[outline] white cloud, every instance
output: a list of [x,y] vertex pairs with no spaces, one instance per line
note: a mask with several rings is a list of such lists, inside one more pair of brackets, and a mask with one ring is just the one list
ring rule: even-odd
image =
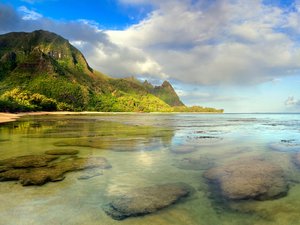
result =
[[82,19],[78,19],[77,21],[84,24],[89,26],[90,27],[91,27],[97,30],[98,28],[99,30],[100,25],[99,23],[93,20]]
[[285,102],[285,105],[289,107],[300,106],[300,99],[297,99],[293,96],[289,96]]
[[33,4],[37,2],[39,2],[39,0],[20,0],[23,2],[30,3],[28,4]]
[[37,3],[48,2],[53,1],[51,2],[55,1],[59,1],[57,0],[19,0],[21,1],[29,4],[33,4],[32,5]]
[[88,43],[80,42],[77,41],[72,43],[84,52],[88,60],[93,67],[103,72],[116,77],[120,77],[136,75],[143,75],[150,76],[157,75],[161,77],[167,77],[162,71],[160,65],[145,54],[142,50],[134,48],[116,45],[109,42],[105,44],[100,42],[92,44]]
[[[205,1],[159,1],[149,1],[159,7],[140,23],[130,27],[126,30],[112,31],[106,31],[111,41],[120,46],[130,46],[140,49],[159,64],[164,74],[181,81],[202,84],[238,83],[245,84],[269,81],[281,76],[285,76],[299,73],[300,65],[300,52],[299,43],[295,41],[289,32],[287,22],[293,20],[294,15],[276,6],[266,5],[261,1],[257,0],[252,1],[242,0],[217,0],[210,4]],[[123,3],[146,4],[143,0],[138,1],[122,0]],[[293,26],[299,28],[299,22]],[[300,18],[298,14],[296,19]]]
[[30,3],[28,4],[33,4],[38,3],[44,1],[42,0],[20,0],[23,2]]
[[19,10],[22,14],[22,19],[25,20],[37,20],[42,18],[43,16],[40,14],[34,11],[29,9],[25,6],[21,6],[18,8],[18,12]]
[[180,90],[176,90],[177,93],[179,97],[190,97],[191,95],[195,98],[207,98],[211,97],[211,94],[206,92],[197,92],[191,93],[190,91],[182,90],[178,89]]

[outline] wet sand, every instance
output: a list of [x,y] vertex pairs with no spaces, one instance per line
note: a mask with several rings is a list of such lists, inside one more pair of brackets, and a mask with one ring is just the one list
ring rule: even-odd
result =
[[14,121],[20,117],[20,116],[16,114],[4,113],[0,113],[0,123],[3,123],[10,122]]
[[[11,113],[0,113],[0,124],[3,123],[16,121],[19,118],[23,116],[32,115],[60,115],[77,114],[81,114],[81,112],[28,112],[26,113],[19,113],[15,114]],[[85,112],[83,113],[88,113],[90,114],[92,112]]]
[[27,116],[32,115],[32,116],[37,115],[68,115],[93,114],[131,114],[131,112],[91,112],[87,111],[81,112],[71,112],[64,111],[60,112],[33,112],[19,113],[13,114],[15,113],[1,113],[0,111],[0,124],[3,123],[16,121],[19,118],[23,116]]

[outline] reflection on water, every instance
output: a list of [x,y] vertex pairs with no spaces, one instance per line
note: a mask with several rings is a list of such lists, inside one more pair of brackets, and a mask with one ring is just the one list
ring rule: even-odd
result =
[[[22,171],[22,178],[0,183],[0,225],[47,224],[90,224],[111,225],[120,224],[141,225],[145,224],[176,225],[210,225],[253,224],[257,225],[274,224],[283,225],[300,224],[300,122],[299,115],[237,114],[211,115],[199,114],[95,114],[91,115],[45,116],[23,117],[19,121],[0,125],[0,179],[6,171]],[[144,216],[132,217],[120,221],[113,219],[104,212],[103,207],[117,196],[135,196],[132,190],[139,190],[139,194],[146,195],[145,190],[155,196],[159,194],[158,188],[181,182],[196,190],[187,197],[166,208]],[[29,182],[28,173],[40,174],[42,170],[48,173],[49,169],[63,171],[63,178],[53,182],[47,182],[43,185],[22,186],[22,179]],[[48,162],[33,162],[19,156],[35,155],[37,160],[52,159]],[[145,202],[137,202],[132,208],[139,210]],[[181,193],[179,188],[169,193],[175,200],[177,192]],[[167,206],[168,200],[163,199],[155,204]],[[103,166],[103,162],[110,164],[111,168]],[[136,201],[144,198],[132,198]]]

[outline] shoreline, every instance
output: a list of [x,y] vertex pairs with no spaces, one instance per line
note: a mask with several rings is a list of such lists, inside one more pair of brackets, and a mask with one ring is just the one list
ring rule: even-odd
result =
[[[57,111],[55,112],[33,112],[15,113],[8,113],[0,112],[0,124],[9,122],[13,122],[24,116],[29,116],[56,115],[76,115],[95,114],[119,114],[124,112],[90,112],[90,111],[79,112]],[[125,114],[129,114],[132,112],[125,112],[123,113]]]
[[22,117],[17,114],[7,113],[0,113],[0,124],[3,123],[11,122],[15,121],[19,118]]
[[77,114],[77,112],[35,112],[17,113],[8,113],[0,112],[0,124],[9,122],[13,122],[20,118],[24,116],[44,115],[57,115],[61,114],[62,115],[73,114]]
[[0,112],[0,124],[9,122],[13,122],[20,118],[24,116],[30,116],[49,115],[68,115],[93,114],[104,114],[104,112],[71,112],[65,111],[59,112],[61,111],[58,111],[54,112],[33,112],[15,113],[8,113]]
[[[50,112],[45,111],[41,112],[30,112],[16,113],[12,113],[0,112],[0,124],[11,122],[13,122],[24,116],[54,115],[79,115],[98,114],[271,114],[269,113],[228,113],[208,112],[98,112],[90,111],[76,112],[64,111],[60,111]],[[270,113],[273,114],[300,114],[298,113]]]
[[[10,113],[0,112],[0,124],[9,122],[13,122],[24,116],[30,116],[49,115],[77,115],[96,114],[146,114],[143,112],[95,112],[91,111],[77,112],[61,111],[57,111],[55,112],[34,112],[14,113]],[[186,113],[205,114],[222,114],[224,113],[208,112],[149,112],[149,114],[175,114]]]

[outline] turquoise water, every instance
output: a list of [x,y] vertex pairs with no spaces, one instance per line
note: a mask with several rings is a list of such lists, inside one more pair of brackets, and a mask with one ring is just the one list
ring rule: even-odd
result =
[[[104,174],[87,180],[77,180],[87,171],[69,172],[63,181],[48,183],[42,186],[23,186],[16,181],[0,182],[0,225],[55,224],[73,225],[78,224],[123,225],[167,225],[230,225],[253,224],[262,225],[267,224],[289,225],[300,224],[300,170],[294,163],[295,155],[300,149],[300,114],[132,114],[94,114],[92,115],[57,115],[24,117],[15,122],[0,124],[0,160],[18,156],[43,154],[48,150],[66,148],[79,150],[79,157],[96,156],[104,157],[113,165],[111,169],[98,171]],[[209,168],[250,157],[260,157],[281,167],[289,186],[288,194],[282,198],[264,201],[224,201],[213,195],[212,188],[202,176]],[[173,182],[183,182],[192,186],[196,191],[188,198],[154,214],[117,221],[106,215],[102,209],[110,197],[129,191],[137,187],[143,187]],[[188,162],[200,158],[205,159],[192,164]]]

